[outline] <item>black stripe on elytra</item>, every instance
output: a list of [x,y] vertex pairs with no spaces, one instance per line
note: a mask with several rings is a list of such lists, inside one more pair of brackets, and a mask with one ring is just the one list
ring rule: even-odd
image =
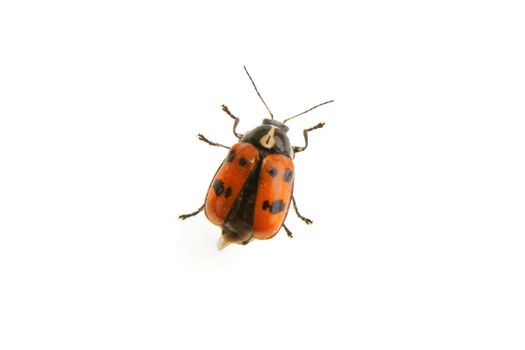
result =
[[236,155],[236,151],[234,150],[230,150],[226,158],[226,162],[230,163],[231,162],[235,159]]
[[220,179],[216,179],[213,184],[213,188],[216,194],[216,196],[220,196],[223,193],[224,189],[224,182]]
[[293,171],[291,169],[287,168],[284,174],[284,179],[286,182],[290,182],[292,179],[293,175]]

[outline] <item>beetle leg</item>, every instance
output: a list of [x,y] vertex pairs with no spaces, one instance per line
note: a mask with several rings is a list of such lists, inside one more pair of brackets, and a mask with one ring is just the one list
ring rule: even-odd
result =
[[321,128],[326,124],[323,122],[316,125],[315,126],[304,130],[303,133],[305,141],[305,146],[303,147],[293,146],[293,150],[295,154],[296,153],[304,151],[308,146],[308,132],[317,129]]
[[223,104],[222,106],[222,110],[230,116],[234,120],[233,133],[239,140],[243,135],[239,133],[238,134],[236,130],[239,122],[239,118],[235,117],[229,110],[227,106]]
[[179,215],[179,219],[184,220],[191,217],[196,215],[200,213],[203,209],[204,207],[204,203],[197,211],[187,214],[185,214]]
[[292,200],[293,206],[295,210],[297,216],[307,224],[312,224],[313,222],[312,220],[305,217],[300,214],[298,210],[296,202],[294,196],[292,196]]
[[224,145],[217,143],[213,142],[208,139],[203,135],[202,134],[198,134],[197,136],[199,140],[200,140],[212,146],[221,147],[228,149],[231,148]]
[[289,238],[293,238],[293,236],[292,232],[288,229],[284,223],[283,223],[282,227],[284,228]]

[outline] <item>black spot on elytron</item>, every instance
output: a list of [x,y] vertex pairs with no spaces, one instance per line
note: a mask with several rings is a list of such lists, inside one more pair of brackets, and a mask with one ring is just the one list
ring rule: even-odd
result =
[[226,158],[226,162],[230,163],[231,162],[233,161],[236,156],[236,151],[234,150],[230,150]]
[[231,195],[232,191],[232,189],[229,185],[224,193],[225,198],[227,198]]
[[292,170],[288,168],[287,168],[284,174],[284,179],[286,182],[290,182],[292,180],[293,174]]
[[268,173],[269,173],[270,176],[273,177],[277,176],[278,172],[277,169],[273,168],[271,168]]
[[239,164],[240,166],[244,166],[248,163],[247,162],[246,158],[242,157],[239,159]]
[[285,207],[285,205],[284,201],[280,200],[275,200],[277,201],[272,202],[270,210],[271,214],[276,214],[283,211]]
[[269,208],[269,210],[271,214],[275,214],[279,213],[283,211],[285,207],[285,204],[283,200],[277,200],[271,203],[271,206],[268,200],[267,200],[263,202],[262,209],[265,210]]
[[215,180],[213,184],[213,188],[217,196],[219,196],[223,193],[224,189],[224,183],[222,180],[218,179],[216,180]]

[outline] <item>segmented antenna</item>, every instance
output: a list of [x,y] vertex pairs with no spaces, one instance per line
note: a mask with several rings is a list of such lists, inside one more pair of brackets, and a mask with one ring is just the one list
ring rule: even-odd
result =
[[255,84],[246,67],[245,65],[244,68],[244,69],[256,91],[259,97],[268,111],[270,115],[271,119],[274,119],[273,114],[270,110],[266,103],[260,94]]
[[316,108],[329,103],[334,102],[334,100],[331,100],[324,102],[317,105],[303,112],[288,118],[283,121],[283,124],[290,120],[295,118],[308,112]]

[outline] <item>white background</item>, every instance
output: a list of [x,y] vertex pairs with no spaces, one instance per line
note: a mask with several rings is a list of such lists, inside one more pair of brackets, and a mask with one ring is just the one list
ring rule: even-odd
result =
[[[525,113],[525,14],[520,1],[454,1],[260,2],[204,1],[185,4],[169,1],[3,1],[0,8],[0,349],[525,349],[525,211],[524,121]],[[272,240],[215,250],[220,230],[201,216],[181,223],[176,216],[199,208],[214,172],[227,152],[196,140],[199,131],[215,141],[232,145],[231,121],[219,108],[225,102],[241,119],[241,133],[258,125],[266,114],[241,66],[246,64],[278,120],[328,99],[337,100],[289,123],[292,143],[302,145],[301,130],[325,120],[326,127],[311,134],[309,150],[296,158],[296,197],[302,213],[315,221],[308,227],[290,213],[287,223],[296,235],[291,240],[282,232]]]

